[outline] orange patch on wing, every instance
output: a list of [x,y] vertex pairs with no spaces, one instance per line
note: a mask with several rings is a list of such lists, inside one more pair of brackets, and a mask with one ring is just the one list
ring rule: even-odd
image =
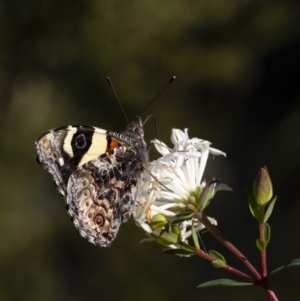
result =
[[112,140],[108,141],[107,150],[108,151],[112,150],[120,145],[118,141],[114,139],[110,139]]

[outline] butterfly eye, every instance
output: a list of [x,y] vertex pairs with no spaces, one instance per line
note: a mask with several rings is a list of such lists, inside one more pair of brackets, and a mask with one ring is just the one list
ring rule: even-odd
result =
[[82,133],[80,134],[77,136],[76,135],[75,142],[75,146],[76,148],[82,150],[80,149],[85,149],[85,148],[87,144],[86,138],[84,134]]

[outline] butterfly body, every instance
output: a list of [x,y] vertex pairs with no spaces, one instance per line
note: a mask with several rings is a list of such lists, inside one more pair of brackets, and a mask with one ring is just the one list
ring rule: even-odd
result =
[[121,224],[127,221],[131,215],[137,196],[139,184],[143,171],[148,166],[148,155],[147,146],[143,138],[144,132],[141,119],[137,117],[122,134],[88,126],[67,126],[48,131],[37,140],[36,145],[38,160],[52,176],[59,192],[64,196],[69,214],[80,235],[84,237],[94,244],[100,246],[109,246],[116,236]]

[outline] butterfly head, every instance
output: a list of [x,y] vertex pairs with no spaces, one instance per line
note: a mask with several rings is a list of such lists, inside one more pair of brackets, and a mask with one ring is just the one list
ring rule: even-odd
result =
[[142,117],[136,117],[134,121],[130,122],[127,127],[125,132],[123,133],[135,139],[143,138],[144,134],[143,124],[141,118]]

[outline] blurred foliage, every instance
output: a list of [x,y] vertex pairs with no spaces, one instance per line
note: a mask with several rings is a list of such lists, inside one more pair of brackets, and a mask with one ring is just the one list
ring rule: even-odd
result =
[[[132,118],[138,114],[172,76],[176,75],[177,79],[146,112],[156,117],[161,138],[167,142],[172,127],[189,127],[191,135],[212,141],[216,147],[226,152],[229,157],[210,160],[205,177],[217,176],[234,189],[233,193],[221,194],[210,208],[210,214],[218,220],[221,231],[258,265],[258,255],[255,245],[256,227],[248,211],[245,189],[250,188],[257,170],[264,165],[268,166],[274,185],[274,193],[280,195],[270,223],[273,231],[269,249],[269,267],[273,269],[299,256],[300,249],[299,232],[300,195],[297,188],[300,168],[300,55],[299,1],[274,1],[202,0],[173,1],[141,0],[137,1],[29,0],[2,0],[0,4],[0,135],[1,139],[0,164],[1,185],[0,192],[0,300],[171,300],[266,300],[263,292],[255,288],[218,289],[196,290],[198,283],[228,276],[226,272],[213,269],[208,263],[196,258],[185,259],[163,255],[159,246],[152,244],[138,244],[144,233],[131,221],[124,225],[110,249],[96,248],[78,236],[64,209],[64,203],[51,183],[51,177],[35,163],[34,140],[47,129],[67,124],[91,124],[108,129],[122,131],[125,127],[126,121],[105,79],[107,75],[111,77],[127,113]],[[289,270],[271,279],[280,300],[294,300],[300,292],[295,270]],[[156,137],[154,126],[150,121],[146,126],[146,141]],[[202,238],[211,250],[221,248],[205,233]],[[240,265],[222,250],[231,264]]]

